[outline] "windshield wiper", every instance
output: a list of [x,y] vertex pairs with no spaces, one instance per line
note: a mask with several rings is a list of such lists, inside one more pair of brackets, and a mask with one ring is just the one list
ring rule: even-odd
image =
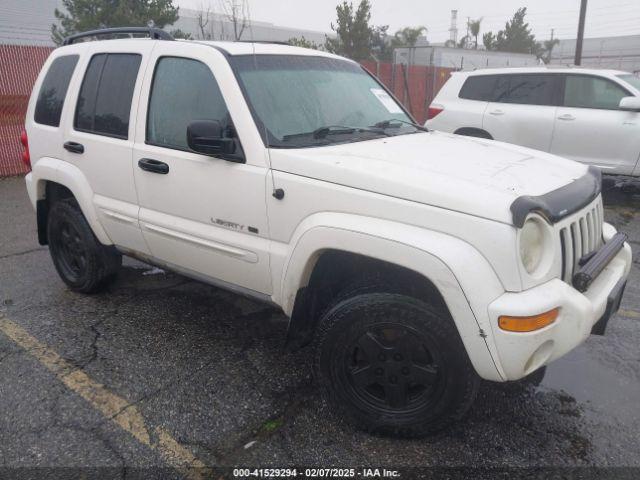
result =
[[374,128],[385,129],[389,128],[393,128],[393,123],[406,124],[412,126],[418,130],[427,132],[429,131],[427,128],[409,121],[394,118],[392,119],[385,120],[377,123],[372,126]]
[[285,135],[282,141],[286,141],[297,138],[310,136],[315,139],[320,140],[332,135],[347,135],[357,133],[373,133],[378,135],[391,136],[390,134],[384,131],[384,129],[375,127],[356,127],[337,125],[326,126],[320,127],[311,132],[307,132],[295,134]]

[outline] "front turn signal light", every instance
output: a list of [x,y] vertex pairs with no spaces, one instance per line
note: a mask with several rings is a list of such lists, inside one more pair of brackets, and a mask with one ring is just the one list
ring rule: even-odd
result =
[[501,329],[513,332],[529,332],[538,330],[552,324],[557,318],[559,314],[560,308],[555,308],[555,309],[533,316],[500,316],[498,322]]

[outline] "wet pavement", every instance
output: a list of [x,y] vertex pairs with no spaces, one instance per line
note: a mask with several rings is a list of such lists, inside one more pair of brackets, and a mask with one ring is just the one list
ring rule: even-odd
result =
[[[574,466],[640,467],[640,196],[615,190],[606,194],[606,219],[628,234],[636,257],[620,313],[611,321],[606,337],[590,337],[585,344],[551,365],[539,386],[485,384],[467,419],[435,437],[413,441],[374,437],[354,430],[329,413],[311,382],[308,348],[291,354],[283,349],[287,319],[275,309],[128,259],[118,281],[107,292],[89,297],[67,291],[55,272],[47,249],[36,244],[35,221],[21,178],[0,180],[0,377],[0,467],[103,467],[101,478],[123,478],[139,469],[176,467],[185,464],[216,466],[384,466],[403,467],[422,466],[487,467]],[[158,474],[163,478],[186,475],[179,467]]]

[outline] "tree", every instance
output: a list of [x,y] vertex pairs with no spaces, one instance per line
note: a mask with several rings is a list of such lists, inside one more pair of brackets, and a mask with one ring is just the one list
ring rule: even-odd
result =
[[483,35],[483,43],[486,49],[487,50],[491,51],[493,50],[497,50],[496,45],[497,40],[495,35],[491,32],[488,32]]
[[241,40],[244,32],[248,24],[248,7],[247,0],[221,0],[221,5],[225,18],[232,24],[233,30],[233,39],[237,41]]
[[492,50],[517,53],[525,53],[539,55],[541,50],[540,44],[536,42],[535,37],[530,31],[529,24],[525,22],[527,7],[521,7],[514,15],[512,19],[505,24],[505,29],[498,31],[497,36],[490,32],[486,33],[483,37],[483,41],[485,46],[488,50]]
[[372,28],[371,47],[371,53],[375,58],[377,60],[383,62],[391,61],[392,57],[392,48],[388,33],[389,25],[383,25],[381,26],[376,26]]
[[474,45],[474,49],[478,49],[478,38],[480,33],[482,18],[478,19],[469,21],[469,30],[471,37],[475,38]]
[[162,28],[166,25],[174,23],[179,17],[179,7],[174,7],[171,0],[62,0],[63,10],[55,9],[54,14],[60,25],[53,24],[51,28],[51,38],[57,44],[61,44],[65,37],[81,32],[102,28],[128,26],[145,26],[152,20],[157,27]]
[[337,16],[336,26],[332,22],[331,27],[337,34],[336,38],[331,38],[327,37],[326,43],[326,47],[328,51],[356,60],[361,60],[369,58],[371,54],[371,50],[373,30],[369,24],[371,16],[371,5],[368,0],[362,0],[356,10],[352,2],[348,3],[344,0],[342,4],[338,4],[336,8]]
[[427,32],[427,28],[423,26],[416,27],[406,27],[402,29],[397,31],[391,41],[392,47],[396,48],[401,47],[414,47],[420,37],[425,32]]
[[185,32],[180,29],[174,29],[169,32],[170,35],[175,39],[179,39],[192,40],[193,38],[191,34],[192,33]]
[[324,50],[324,45],[318,44],[315,42],[307,39],[303,36],[299,37],[301,38],[295,37],[290,38],[287,43],[290,45],[295,46],[317,50]]
[[203,4],[197,14],[196,18],[198,23],[198,31],[197,38],[201,40],[210,40],[214,39],[214,35],[212,25],[209,28],[212,18],[211,7],[208,3],[205,10],[205,6]]

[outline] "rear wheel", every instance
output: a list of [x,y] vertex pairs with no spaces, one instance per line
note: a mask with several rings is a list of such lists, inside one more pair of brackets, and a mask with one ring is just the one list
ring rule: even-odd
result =
[[327,311],[321,320],[315,360],[316,375],[330,404],[359,427],[374,433],[413,437],[425,435],[439,430],[462,417],[472,403],[478,387],[479,380],[469,361],[456,329],[451,320],[425,303],[402,295],[383,293],[368,293],[343,300]]
[[62,280],[73,290],[84,293],[92,293],[98,291],[114,279],[121,264],[122,256],[112,247],[102,245],[96,238],[74,199],[65,199],[54,203],[48,215],[47,234],[51,256],[55,267]]

